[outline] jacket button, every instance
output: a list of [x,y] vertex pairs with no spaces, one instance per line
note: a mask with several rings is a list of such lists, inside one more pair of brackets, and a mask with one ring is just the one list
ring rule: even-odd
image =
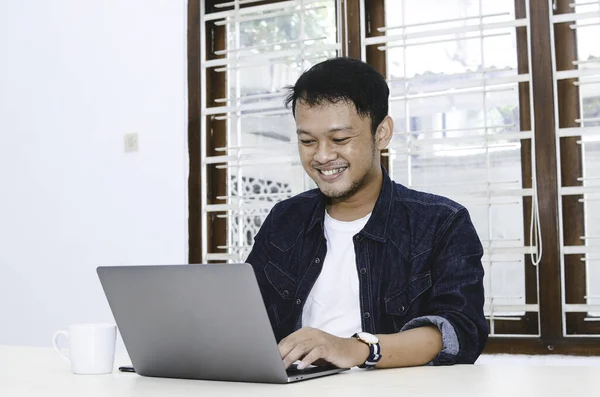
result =
[[289,296],[289,292],[288,290],[284,290],[282,294],[284,297],[288,297]]
[[405,311],[405,307],[403,306],[401,306],[400,309],[401,312],[404,312]]
[[297,305],[300,305],[302,303],[301,299],[297,299],[296,302]]
[[354,238],[358,241],[360,241],[364,238],[363,237],[362,235],[358,235]]
[[315,260],[315,263],[318,264],[320,263],[320,258],[317,257]]
[[370,314],[369,312],[365,312],[364,315],[363,315],[365,319],[366,319],[370,318]]
[[366,268],[361,268],[360,271],[361,274],[363,275],[367,273],[367,272]]

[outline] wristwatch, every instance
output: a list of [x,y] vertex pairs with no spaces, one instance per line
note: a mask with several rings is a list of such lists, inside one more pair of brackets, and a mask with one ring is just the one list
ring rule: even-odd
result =
[[352,337],[368,345],[369,347],[369,355],[366,360],[362,365],[359,365],[359,368],[374,368],[381,358],[382,357],[381,352],[379,340],[376,336],[366,332],[357,332]]

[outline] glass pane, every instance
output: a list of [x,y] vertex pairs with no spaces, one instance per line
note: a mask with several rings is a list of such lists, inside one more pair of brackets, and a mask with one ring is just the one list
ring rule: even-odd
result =
[[[586,236],[585,245],[591,249],[598,252],[586,254],[586,271],[588,288],[587,289],[588,295],[587,303],[600,305],[600,197],[600,193],[590,193],[584,195],[585,231]],[[600,190],[600,140],[593,141],[589,140],[583,146],[585,179],[584,186],[591,188],[595,188]],[[600,311],[593,311],[587,314],[593,316],[600,316]]]
[[485,23],[494,23],[498,22],[511,21],[516,18],[515,10],[517,6],[521,9],[525,11],[525,0],[508,1],[502,0],[481,0],[482,13],[485,17]]
[[[582,241],[587,250],[591,252],[584,255],[586,275],[586,303],[600,306],[600,238],[600,192],[600,158],[600,90],[600,46],[597,41],[600,36],[600,20],[596,14],[600,11],[600,3],[581,0],[575,2],[575,11],[584,17],[570,23],[576,35],[577,60],[575,63],[584,76],[578,78],[575,84],[579,87],[580,103],[580,112],[579,119],[566,121],[583,128],[581,137],[578,141],[583,158],[583,171],[580,180],[582,185],[588,190],[582,197],[585,223],[584,228],[585,235]],[[586,315],[600,318],[600,310],[590,310]]]
[[[480,12],[478,2],[469,0],[448,0],[444,1],[432,0],[408,0],[400,1],[394,0],[390,1],[388,0],[386,4],[386,10],[397,10],[397,12],[386,12],[386,19],[387,26],[391,26],[404,25],[411,26],[415,29],[426,30],[423,26],[427,23],[431,23],[436,22],[436,29],[442,29],[452,27],[477,24]],[[460,20],[464,18],[471,18],[464,21]],[[398,3],[402,4],[398,8]]]
[[[520,133],[518,82],[513,82],[517,72],[516,28],[512,27],[498,27],[497,23],[513,22],[515,15],[514,0],[474,1],[453,0],[444,2],[415,0],[394,1],[388,0],[385,8],[399,11],[386,14],[387,34],[391,41],[381,47],[387,51],[387,70],[391,93],[390,111],[395,120],[395,136],[390,146],[392,175],[396,181],[416,189],[446,196],[466,205],[486,251],[484,261],[486,269],[486,313],[490,315],[494,305],[520,305],[525,303],[524,240],[521,139],[530,138],[530,133]],[[494,316],[523,314],[522,309],[500,312],[494,309]]]
[[598,43],[598,37],[600,37],[600,26],[598,16],[593,16],[600,11],[600,3],[596,2],[591,2],[587,0],[576,0],[574,3],[576,4],[575,11],[581,14],[586,14],[592,17],[580,19],[571,23],[576,26],[578,60],[584,62],[578,66],[583,69],[596,68],[600,68],[600,46]]
[[445,73],[446,74],[464,74],[480,70],[482,65],[481,46],[481,39],[477,37],[463,37],[441,36],[434,39],[441,40],[453,39],[453,41],[414,45],[406,48],[405,56],[406,68],[406,76],[410,78],[420,75]]
[[299,161],[296,141],[295,124],[290,110],[284,107],[285,94],[284,87],[294,84],[302,72],[314,64],[337,55],[337,38],[335,0],[325,0],[292,6],[284,4],[278,9],[244,14],[227,25],[227,58],[230,64],[226,69],[228,89],[227,106],[236,109],[228,115],[228,148],[221,153],[228,156],[228,198],[233,210],[229,211],[228,245],[230,252],[239,255],[239,260],[244,260],[253,244],[253,240],[270,208],[277,202],[315,186],[305,174]]
[[[518,278],[514,276],[517,274],[524,274],[523,260],[514,255],[511,257],[507,257],[502,260],[488,261],[484,262],[484,269],[486,272],[487,281],[486,290],[486,315],[490,315],[492,310],[493,305],[502,305],[502,306],[523,304],[525,300],[523,294],[525,289],[524,278]],[[494,311],[494,316],[519,316],[524,314],[524,311],[512,310],[500,310],[496,308]]]
[[495,74],[499,74],[500,71],[513,71],[508,74],[516,74],[517,64],[517,54],[516,31],[514,28],[503,28],[499,29],[487,30],[483,39],[483,63],[486,69]]

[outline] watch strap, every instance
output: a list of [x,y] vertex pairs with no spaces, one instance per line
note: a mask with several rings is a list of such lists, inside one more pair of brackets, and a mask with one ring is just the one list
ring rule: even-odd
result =
[[353,337],[364,343],[368,345],[369,349],[369,355],[364,363],[358,366],[360,368],[374,368],[380,360],[382,356],[381,354],[380,343],[369,343],[358,337],[358,333],[354,333]]

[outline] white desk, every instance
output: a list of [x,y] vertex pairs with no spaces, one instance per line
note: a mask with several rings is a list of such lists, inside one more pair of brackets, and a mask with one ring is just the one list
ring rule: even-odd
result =
[[[333,376],[286,385],[277,385],[152,378],[142,377],[136,374],[115,372],[108,375],[72,375],[67,365],[51,348],[0,347],[0,397],[38,396],[57,397],[84,396],[88,397],[105,396],[115,397],[136,396],[144,397],[165,396],[186,396],[203,397],[207,396],[316,397],[324,396],[367,397],[391,396],[395,397],[412,396],[460,397],[531,396],[555,397],[597,395],[600,384],[600,367],[522,366],[475,366],[427,367],[387,370],[363,371],[355,370]],[[117,365],[128,364],[117,360]]]

